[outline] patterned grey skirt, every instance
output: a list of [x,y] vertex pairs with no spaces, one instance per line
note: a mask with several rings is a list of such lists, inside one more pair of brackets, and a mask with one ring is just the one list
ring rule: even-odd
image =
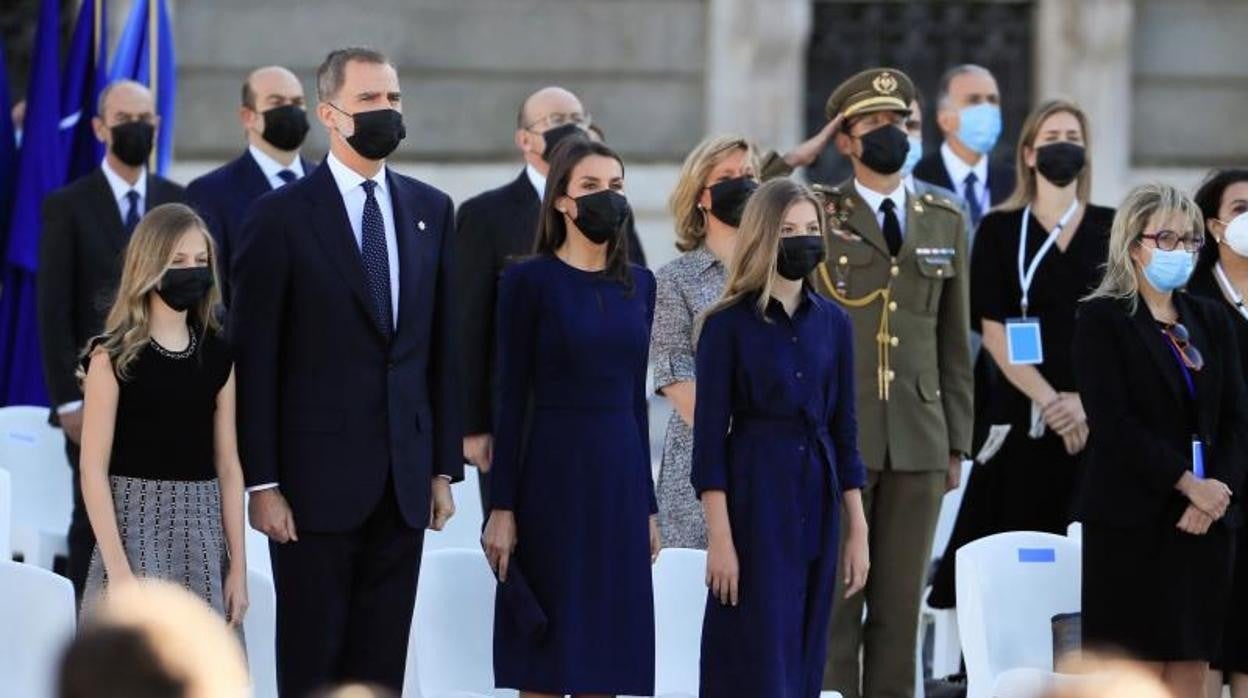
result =
[[[154,480],[111,476],[110,482],[121,542],[131,569],[136,577],[160,579],[178,584],[199,596],[221,614],[225,614],[223,586],[228,568],[228,551],[223,532],[220,491],[217,480],[195,481]],[[88,618],[101,593],[106,593],[108,581],[98,545],[92,556],[84,595],[83,616]]]

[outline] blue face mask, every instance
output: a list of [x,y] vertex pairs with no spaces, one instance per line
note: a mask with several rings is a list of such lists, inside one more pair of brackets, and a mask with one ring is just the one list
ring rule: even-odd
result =
[[988,154],[995,146],[1002,130],[1002,118],[999,106],[987,103],[964,107],[959,113],[959,126],[957,134],[959,140],[973,151],[981,155]]
[[1149,284],[1158,291],[1168,293],[1181,288],[1187,283],[1194,270],[1196,255],[1181,248],[1168,251],[1154,248],[1149,263],[1143,267],[1143,272]]
[[909,149],[904,162],[900,171],[903,177],[910,175],[923,155],[923,145],[921,137],[910,136],[908,139],[909,143]]

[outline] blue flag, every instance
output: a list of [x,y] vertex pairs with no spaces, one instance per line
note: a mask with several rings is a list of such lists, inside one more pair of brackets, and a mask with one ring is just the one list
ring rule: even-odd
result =
[[66,58],[62,87],[60,123],[67,164],[66,181],[73,181],[97,168],[104,157],[103,144],[95,137],[91,119],[96,115],[98,98],[107,81],[107,17],[105,0],[83,0]]
[[59,131],[61,117],[59,47],[60,0],[41,0],[27,93],[25,118],[10,232],[3,265],[3,291],[0,295],[0,403],[5,405],[24,404],[47,405],[38,337],[35,276],[41,227],[41,205],[44,198],[64,183],[65,165]]
[[7,64],[5,60],[3,43],[0,39],[0,250],[4,250],[7,246],[12,197],[16,179],[17,153],[15,131],[10,116],[12,108],[8,81]]
[[110,82],[120,79],[131,79],[148,86],[154,94],[157,112],[161,119],[156,145],[156,171],[162,174],[166,172],[172,160],[175,108],[174,42],[167,0],[135,0],[115,52],[109,75]]

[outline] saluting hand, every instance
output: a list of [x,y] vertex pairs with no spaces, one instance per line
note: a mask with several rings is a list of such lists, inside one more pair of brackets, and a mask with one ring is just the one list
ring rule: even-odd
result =
[[482,545],[491,568],[499,582],[505,582],[510,558],[515,549],[517,538],[516,526],[513,511],[496,509],[491,512],[482,536]]
[[843,120],[843,114],[838,114],[829,121],[820,131],[783,156],[784,161],[792,168],[809,166],[827,147],[828,143]]

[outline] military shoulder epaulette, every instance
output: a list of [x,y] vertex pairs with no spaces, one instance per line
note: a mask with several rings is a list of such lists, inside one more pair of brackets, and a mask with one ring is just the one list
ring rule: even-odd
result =
[[937,206],[956,214],[962,214],[962,208],[945,197],[933,194],[929,192],[921,195],[920,200],[925,204]]

